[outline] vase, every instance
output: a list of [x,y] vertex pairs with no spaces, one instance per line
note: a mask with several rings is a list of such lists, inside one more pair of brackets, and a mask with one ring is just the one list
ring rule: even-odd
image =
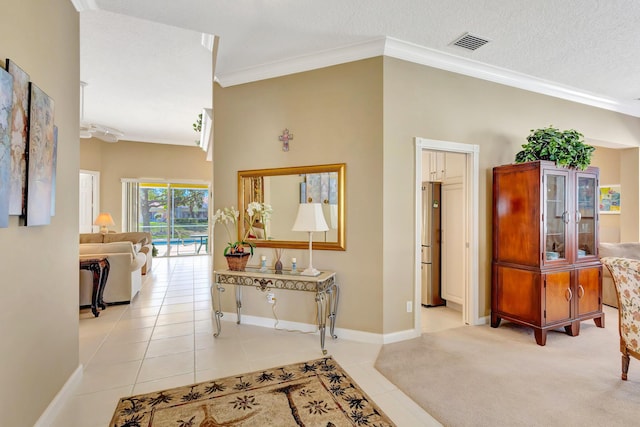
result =
[[229,254],[225,255],[229,270],[234,271],[244,271],[250,255],[250,253],[246,252],[244,253],[237,253]]
[[279,260],[277,260],[275,264],[275,273],[278,274],[282,274],[283,265],[281,261]]

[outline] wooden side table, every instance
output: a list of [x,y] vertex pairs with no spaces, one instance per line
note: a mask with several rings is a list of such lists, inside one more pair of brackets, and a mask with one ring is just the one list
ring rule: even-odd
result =
[[79,266],[80,270],[87,270],[92,272],[93,280],[91,307],[92,312],[96,318],[99,316],[98,307],[105,310],[106,306],[103,300],[103,294],[109,272],[110,267],[107,256],[103,257],[97,258],[84,258],[79,260]]

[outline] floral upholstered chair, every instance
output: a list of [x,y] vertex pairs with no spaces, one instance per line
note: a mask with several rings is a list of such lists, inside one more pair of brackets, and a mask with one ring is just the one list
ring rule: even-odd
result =
[[601,258],[602,263],[609,269],[614,282],[618,300],[619,320],[620,350],[622,354],[622,373],[621,378],[627,381],[627,374],[630,360],[630,356],[640,360],[640,260],[610,257]]

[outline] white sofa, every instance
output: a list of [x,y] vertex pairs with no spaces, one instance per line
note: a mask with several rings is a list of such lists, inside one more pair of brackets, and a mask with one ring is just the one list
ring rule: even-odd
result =
[[79,244],[94,243],[108,243],[126,241],[130,241],[136,248],[138,253],[143,253],[146,257],[146,262],[142,269],[142,275],[146,275],[148,271],[151,271],[153,255],[152,254],[152,237],[150,233],[146,232],[126,232],[120,233],[110,232],[105,234],[99,233],[81,233],[79,236]]
[[[141,289],[142,279],[141,269],[146,262],[145,254],[137,252],[131,242],[123,241],[108,243],[88,243],[80,244],[80,258],[91,258],[107,255],[110,268],[103,295],[104,303],[129,303]],[[91,300],[93,285],[92,272],[85,270],[80,270],[80,306],[91,305]]]
[[[610,257],[617,257],[635,259],[640,259],[640,242],[614,243],[609,243],[601,242],[599,245],[599,258]],[[606,267],[603,267],[603,280],[602,303],[617,308],[618,304],[615,288],[610,272]]]

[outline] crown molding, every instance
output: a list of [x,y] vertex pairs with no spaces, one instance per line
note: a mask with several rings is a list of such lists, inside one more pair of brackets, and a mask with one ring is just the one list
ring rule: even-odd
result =
[[98,10],[98,7],[95,0],[70,0],[77,11],[80,12],[88,10]]
[[339,48],[322,51],[291,58],[281,61],[273,62],[229,73],[216,73],[216,80],[224,87],[231,86],[303,72],[378,56],[383,54],[385,43],[385,37],[378,38],[345,46]]
[[615,99],[588,92],[565,85],[560,84],[465,58],[460,57],[391,38],[387,38],[384,53],[387,56],[457,73],[534,92],[604,109],[634,116],[640,118],[640,102]]
[[234,72],[216,74],[216,80],[224,87],[237,85],[316,69],[374,57],[382,55],[506,85],[570,101],[640,118],[640,101],[622,100],[599,95],[564,85],[476,61],[427,48],[389,37],[381,37],[367,41],[262,65]]

